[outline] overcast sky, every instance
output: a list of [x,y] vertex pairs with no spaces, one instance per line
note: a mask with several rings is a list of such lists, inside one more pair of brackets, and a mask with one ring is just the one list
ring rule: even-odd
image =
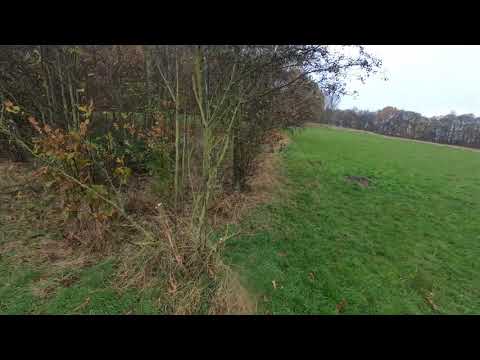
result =
[[[356,107],[362,110],[370,110],[375,111],[388,106],[393,106],[404,110],[415,111],[427,116],[444,115],[454,110],[457,114],[472,113],[480,117],[480,46],[389,45],[371,45],[364,47],[382,59],[385,73],[369,78],[364,85],[355,80],[351,82],[350,90],[357,90],[359,94],[356,98],[349,96],[342,99],[339,108],[346,109]],[[388,81],[381,80],[386,74]]]

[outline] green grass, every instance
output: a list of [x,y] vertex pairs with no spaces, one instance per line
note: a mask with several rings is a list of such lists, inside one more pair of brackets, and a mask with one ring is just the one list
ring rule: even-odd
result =
[[[226,258],[240,273],[251,291],[260,298],[260,312],[274,314],[336,314],[336,304],[346,300],[343,314],[480,314],[480,223],[476,216],[480,209],[480,152],[455,149],[440,146],[386,138],[375,135],[323,128],[312,128],[291,136],[293,140],[284,155],[282,169],[285,173],[285,182],[274,201],[257,209],[243,224],[244,230],[252,235],[229,240]],[[22,257],[15,246],[0,253],[0,314],[150,314],[169,311],[157,301],[165,294],[165,289],[155,288],[141,292],[134,289],[118,291],[116,285],[118,260],[113,255],[92,266],[53,269],[50,263],[19,261]],[[0,198],[0,247],[21,239],[18,249],[35,250],[37,242],[46,237],[63,241],[59,235],[29,226],[32,220],[49,223],[45,211],[50,200],[45,197],[41,202],[29,197],[13,202],[6,195]],[[362,176],[370,179],[370,185],[365,188],[344,179],[348,176]],[[435,309],[426,299],[430,296]],[[17,182],[13,179],[4,185]]]
[[[255,234],[232,240],[228,249],[228,260],[240,271],[251,291],[259,297],[261,312],[273,314],[335,314],[337,304],[345,299],[344,314],[480,314],[480,222],[477,216],[480,211],[480,152],[386,138],[377,135],[324,128],[309,128],[295,136],[283,159],[286,182],[276,201],[259,209],[245,222]],[[362,176],[371,179],[367,188],[345,180],[346,176]]]
[[[152,298],[132,290],[121,293],[115,290],[111,281],[114,270],[114,262],[109,258],[89,268],[52,275],[46,268],[32,267],[25,265],[16,266],[4,259],[0,264],[0,314],[88,314],[92,315],[111,314],[154,314],[158,312]],[[60,279],[73,279],[73,284],[62,286]],[[46,290],[44,295],[40,295],[42,288]],[[47,289],[51,287],[51,294]]]

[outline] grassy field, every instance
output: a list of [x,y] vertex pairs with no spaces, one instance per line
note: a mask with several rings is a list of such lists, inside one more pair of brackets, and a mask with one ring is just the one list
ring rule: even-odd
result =
[[[243,236],[228,241],[227,260],[240,275],[254,297],[258,299],[260,312],[270,314],[480,314],[480,222],[475,218],[480,208],[480,152],[387,138],[370,134],[327,128],[309,128],[293,136],[291,144],[284,153],[281,168],[283,185],[275,189],[273,201],[256,209],[243,223]],[[97,258],[86,256],[65,246],[52,204],[55,194],[21,191],[9,192],[12,186],[23,183],[30,172],[2,164],[0,182],[0,314],[155,314],[172,312],[162,301],[166,290],[156,287],[140,290],[122,288],[118,282],[123,266],[117,253]]]
[[283,159],[285,183],[273,202],[258,209],[244,224],[251,234],[232,240],[228,249],[228,259],[241,274],[252,293],[258,297],[260,312],[271,314],[480,314],[480,222],[477,217],[480,210],[480,153],[476,152],[382,137],[375,135],[328,128],[309,128],[295,136]]

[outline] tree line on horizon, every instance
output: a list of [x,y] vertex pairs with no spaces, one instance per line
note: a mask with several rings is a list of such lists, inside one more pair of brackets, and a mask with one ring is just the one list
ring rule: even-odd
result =
[[453,112],[443,116],[426,117],[417,112],[401,110],[391,106],[388,106],[383,109],[375,112],[355,109],[342,110],[329,108],[325,112],[321,117],[320,122],[336,126],[369,131],[385,135],[419,140],[438,143],[462,146],[476,148],[480,148],[480,117],[476,117],[472,114],[466,114],[458,115]]

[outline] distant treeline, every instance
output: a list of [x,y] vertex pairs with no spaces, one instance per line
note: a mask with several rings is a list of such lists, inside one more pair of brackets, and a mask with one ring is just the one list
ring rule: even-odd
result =
[[428,118],[420,114],[415,112],[400,110],[393,107],[387,107],[382,110],[376,112],[352,110],[340,110],[328,111],[323,117],[322,122],[341,127],[365,130],[381,134],[392,136],[422,140],[432,142],[457,145],[462,146],[480,148],[480,118],[476,118],[473,114],[457,115],[453,113],[447,115]]

